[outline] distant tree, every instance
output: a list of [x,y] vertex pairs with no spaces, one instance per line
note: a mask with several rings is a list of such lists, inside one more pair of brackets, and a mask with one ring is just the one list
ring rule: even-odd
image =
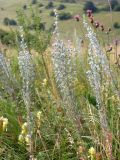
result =
[[17,23],[14,19],[10,19],[9,22],[10,25],[17,25]]
[[49,2],[45,8],[48,9],[50,9],[54,7],[54,6],[53,2]]
[[114,28],[119,29],[120,27],[119,23],[117,22],[116,21],[113,25]]
[[32,0],[32,4],[36,4],[37,2],[37,0]]
[[45,6],[41,3],[40,2],[39,7],[42,7]]
[[119,4],[117,0],[110,0],[112,10],[113,9],[116,7],[117,7],[118,3]]
[[27,5],[23,5],[23,9],[26,10],[27,9]]
[[14,19],[10,19],[6,17],[6,19],[5,17],[3,21],[4,25],[8,26],[6,25],[17,25],[17,23]]
[[86,12],[88,10],[92,10],[92,12],[96,12],[97,10],[97,8],[93,2],[89,1],[87,1],[84,6],[83,10]]
[[55,16],[55,12],[53,11],[52,11],[49,13],[51,14],[49,15],[54,17]]
[[44,11],[40,10],[39,9],[39,13],[42,13]]
[[59,16],[59,20],[67,20],[72,18],[72,15],[68,12],[62,12],[64,13],[60,13]]
[[3,21],[4,25],[7,25],[5,26],[9,25],[9,18],[5,17]]
[[58,6],[58,10],[62,10],[66,8],[67,7],[63,4],[61,4]]
[[115,5],[114,11],[120,11],[120,4],[116,6]]
[[76,0],[61,0],[61,2],[72,3],[76,3]]

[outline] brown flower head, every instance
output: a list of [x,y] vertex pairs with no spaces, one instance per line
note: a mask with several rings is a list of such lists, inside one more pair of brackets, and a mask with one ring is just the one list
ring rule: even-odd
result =
[[92,16],[92,10],[87,10],[87,16],[90,17]]
[[75,15],[74,18],[77,22],[81,20],[80,19],[81,17],[79,15]]

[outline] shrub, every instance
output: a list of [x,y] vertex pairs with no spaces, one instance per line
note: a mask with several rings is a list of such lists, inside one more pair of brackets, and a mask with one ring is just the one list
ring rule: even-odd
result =
[[54,11],[51,11],[50,14],[50,16],[55,16],[55,15]]
[[59,15],[59,20],[67,20],[72,18],[72,15],[68,12],[65,13],[65,12],[61,13]]
[[6,19],[5,17],[3,21],[4,25],[17,25],[17,23],[14,19],[10,19],[6,17]]
[[45,29],[45,24],[44,23],[40,23],[38,27],[37,25],[33,24],[28,27],[30,30],[35,30],[39,27],[39,31],[40,30],[44,31]]
[[113,27],[117,29],[120,28],[120,26],[118,22],[115,22],[113,25]]
[[115,5],[114,11],[120,11],[120,4],[116,6]]
[[27,9],[27,5],[24,5],[23,8],[25,11]]
[[66,8],[67,7],[63,4],[60,4],[58,8],[58,10],[62,10]]
[[40,2],[39,7],[42,7],[45,6],[41,3]]
[[3,18],[5,19],[3,21],[4,25],[9,25],[9,18],[5,17],[7,18]]
[[83,10],[86,12],[88,10],[92,10],[92,12],[96,12],[97,10],[97,8],[93,2],[89,1],[87,1],[84,6]]
[[13,45],[11,46],[15,45],[15,37],[13,33],[11,32],[7,32],[1,29],[0,30],[0,39],[2,44],[9,45]]
[[116,0],[110,0],[111,6],[112,10],[113,9],[118,5],[118,1]]
[[9,22],[10,25],[17,25],[17,23],[14,19],[10,19]]
[[70,3],[76,3],[76,0],[61,0],[61,2]]
[[53,2],[49,2],[45,8],[48,9],[50,9],[54,7],[54,6]]
[[36,4],[37,2],[37,0],[32,0],[32,4]]

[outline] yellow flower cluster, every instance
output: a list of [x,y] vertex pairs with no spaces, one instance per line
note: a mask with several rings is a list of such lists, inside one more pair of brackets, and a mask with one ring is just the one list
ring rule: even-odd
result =
[[[25,142],[26,145],[30,145],[31,137],[28,133],[28,125],[26,121],[22,126],[21,129],[21,134],[20,134],[18,139],[19,143],[24,144]],[[37,127],[39,130],[41,123],[41,116],[42,112],[40,111],[39,110],[36,114],[36,121]]]
[[26,145],[29,145],[30,143],[30,135],[28,133],[28,125],[26,121],[22,126],[21,130],[21,134],[20,134],[18,139],[19,143],[26,143]]
[[36,115],[36,118],[37,128],[40,128],[41,122],[41,118],[42,112],[40,111],[38,111]]
[[92,147],[91,147],[88,152],[89,152],[90,155],[95,155],[96,153],[95,149]]
[[4,116],[0,117],[0,132],[2,132],[7,131],[8,121],[8,119],[3,117]]
[[44,79],[42,83],[43,86],[46,86],[47,84],[47,79]]
[[88,150],[88,152],[90,156],[88,156],[92,159],[90,160],[94,160],[94,158],[96,154],[96,150],[92,147]]

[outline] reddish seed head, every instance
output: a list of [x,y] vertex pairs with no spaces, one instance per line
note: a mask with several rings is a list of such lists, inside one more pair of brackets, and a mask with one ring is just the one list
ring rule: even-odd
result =
[[99,27],[104,28],[104,26],[102,25]]
[[104,31],[104,26],[103,25],[99,26],[101,27],[101,31]]
[[91,17],[92,13],[92,10],[87,10],[87,16],[90,17]]
[[100,25],[99,22],[95,22],[95,26],[97,29]]
[[81,44],[84,44],[84,40],[81,40]]
[[117,47],[118,43],[118,40],[115,40],[115,44]]
[[87,13],[92,13],[92,10],[87,10]]
[[111,52],[112,50],[112,46],[106,51],[107,52]]
[[81,16],[78,15],[74,16],[74,19],[76,19],[76,21],[80,21],[80,17]]
[[90,22],[93,24],[94,23],[94,19],[92,18],[90,18]]
[[111,28],[108,28],[108,31],[111,32],[112,31]]

